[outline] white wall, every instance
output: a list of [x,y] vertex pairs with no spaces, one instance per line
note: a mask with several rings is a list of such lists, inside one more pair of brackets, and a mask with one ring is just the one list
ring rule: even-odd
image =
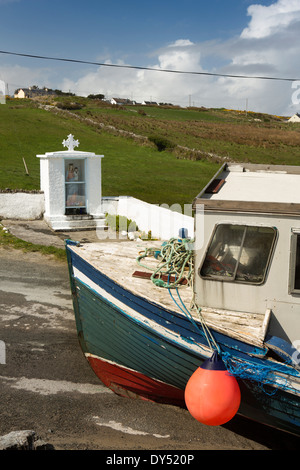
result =
[[178,236],[179,228],[185,228],[188,230],[189,237],[193,238],[194,234],[194,220],[191,214],[191,205],[185,205],[184,209],[184,213],[174,212],[178,210],[182,211],[181,207],[175,204],[170,207],[166,205],[154,205],[129,196],[118,196],[120,197],[102,198],[102,209],[104,213],[108,213],[112,215],[119,215],[124,216],[133,221],[137,224],[139,230],[147,233],[151,231],[152,236],[165,240]]
[[[108,213],[112,215],[120,215],[132,220],[136,223],[140,231],[147,233],[151,230],[152,236],[165,240],[177,236],[180,228],[187,228],[189,237],[193,238],[194,234],[194,218],[188,214],[192,212],[189,204],[185,206],[184,214],[173,211],[180,208],[175,205],[170,207],[162,205],[154,205],[132,197],[126,196],[120,196],[118,197],[103,197],[102,202],[102,209],[103,213]],[[45,209],[44,193],[33,193],[19,192],[17,193],[0,193],[0,217],[4,218],[25,220],[32,219],[38,219],[43,217]]]
[[17,219],[38,219],[42,217],[44,212],[44,193],[34,193],[18,192],[16,193],[0,193],[0,217],[4,218]]

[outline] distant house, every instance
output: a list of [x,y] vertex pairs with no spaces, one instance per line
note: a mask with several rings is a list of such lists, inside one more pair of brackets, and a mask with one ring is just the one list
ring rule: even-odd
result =
[[116,105],[122,106],[127,105],[134,105],[136,104],[135,101],[134,101],[127,99],[116,98],[112,98],[110,101],[111,104]]
[[24,99],[25,98],[33,98],[37,97],[55,95],[55,92],[46,88],[40,89],[37,87],[31,87],[27,88],[20,88],[16,90],[15,89],[14,98]]
[[294,114],[288,121],[289,122],[300,122],[300,114],[298,113]]
[[158,106],[158,103],[157,102],[149,101],[144,101],[143,100],[142,105],[152,106],[150,105],[157,106]]

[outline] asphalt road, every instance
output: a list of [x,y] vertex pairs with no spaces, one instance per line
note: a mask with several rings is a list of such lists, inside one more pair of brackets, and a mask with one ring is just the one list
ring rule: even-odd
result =
[[37,253],[25,253],[16,250],[0,248],[0,338],[2,349],[2,360],[0,364],[0,385],[1,389],[0,412],[0,436],[19,430],[33,430],[43,440],[58,450],[122,450],[181,451],[189,453],[199,450],[235,450],[298,449],[299,439],[238,417],[223,427],[207,427],[194,420],[187,411],[175,407],[119,397],[103,386],[91,370],[80,349],[76,334],[69,288],[69,282],[66,264]]

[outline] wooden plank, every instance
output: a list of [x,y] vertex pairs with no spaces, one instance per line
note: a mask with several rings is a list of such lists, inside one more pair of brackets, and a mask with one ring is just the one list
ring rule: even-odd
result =
[[[210,180],[207,184],[200,192],[196,197],[194,200],[195,201],[199,198],[203,197],[202,196],[206,191],[208,187],[212,184],[215,179],[219,177],[219,176],[226,168],[227,164],[225,163],[222,164],[222,165],[215,174]],[[194,201],[193,204],[194,206]]]
[[[203,307],[201,311],[201,314],[207,326],[214,329],[219,332],[241,341],[245,341],[251,344],[259,347],[263,347],[263,339],[261,335],[261,332],[264,319],[264,314],[254,314],[247,312],[232,311],[226,310]],[[193,314],[193,318],[197,319],[197,316]]]
[[265,314],[264,318],[259,334],[260,339],[263,341],[265,340],[266,335],[271,317],[272,311],[271,309],[267,309]]
[[[150,279],[153,273],[149,272],[135,271],[134,272],[131,276],[143,279]],[[176,280],[175,276],[161,275],[162,276],[156,275],[155,278],[161,278],[163,281],[172,283],[176,281]],[[184,285],[187,284],[187,280],[186,279],[182,279],[179,283]]]
[[205,192],[210,194],[214,194],[218,193],[218,192],[224,184],[225,183],[225,179],[216,179],[210,183],[208,187],[207,187]]

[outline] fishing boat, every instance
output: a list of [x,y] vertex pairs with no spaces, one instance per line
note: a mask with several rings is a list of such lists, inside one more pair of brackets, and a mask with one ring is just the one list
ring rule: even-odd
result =
[[105,241],[82,244],[66,239],[66,246],[77,331],[82,351],[94,371],[103,383],[119,395],[186,407],[185,391],[187,384],[197,369],[207,362],[217,351],[229,374],[235,377],[240,389],[241,399],[237,413],[259,422],[300,436],[300,354],[297,347],[300,343],[300,167],[241,164],[224,164],[209,183],[193,201],[195,228],[195,235],[191,238],[184,232],[170,240],[161,241]]

